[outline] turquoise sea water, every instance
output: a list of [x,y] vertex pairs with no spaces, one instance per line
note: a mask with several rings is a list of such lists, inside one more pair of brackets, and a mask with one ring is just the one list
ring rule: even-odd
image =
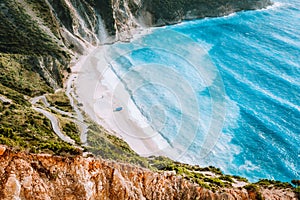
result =
[[[175,150],[171,157],[187,163],[220,167],[226,173],[240,175],[248,178],[252,181],[256,181],[260,178],[266,178],[287,181],[294,179],[300,179],[300,1],[281,1],[265,10],[241,12],[226,17],[216,18],[210,18],[182,23],[178,25],[155,29],[151,34],[146,35],[132,43],[116,44],[108,54],[112,60],[112,68],[132,96],[133,101],[147,119],[150,125],[166,139]],[[115,56],[117,49],[124,51]]]

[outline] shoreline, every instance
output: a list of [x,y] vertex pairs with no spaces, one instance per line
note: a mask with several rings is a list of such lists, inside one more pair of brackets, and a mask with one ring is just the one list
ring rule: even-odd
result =
[[[73,87],[74,91],[73,97],[78,103],[83,105],[81,108],[91,119],[114,135],[115,135],[127,142],[134,151],[141,156],[146,157],[153,155],[166,155],[166,153],[161,150],[168,147],[169,145],[161,135],[153,130],[144,117],[132,101],[130,96],[115,74],[108,68],[108,64],[106,60],[105,53],[107,47],[114,44],[111,44],[94,47],[94,46],[87,49],[86,54],[79,57],[71,68],[72,69],[72,73],[66,82],[68,88]],[[136,35],[133,39],[141,37],[144,33],[148,33],[150,30],[146,30],[141,33]],[[122,107],[122,110],[117,112],[113,111],[118,107]]]

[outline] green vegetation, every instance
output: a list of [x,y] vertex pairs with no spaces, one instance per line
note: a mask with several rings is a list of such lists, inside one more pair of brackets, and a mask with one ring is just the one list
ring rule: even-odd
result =
[[57,154],[64,154],[68,153],[72,155],[75,154],[79,154],[81,151],[71,145],[60,140],[52,130],[51,126],[50,121],[41,114],[36,112],[30,107],[13,103],[9,104],[5,104],[0,100],[0,116],[1,120],[0,131],[0,144],[3,144],[12,147],[17,150],[22,150],[34,153],[38,153],[43,152]]
[[250,199],[264,200],[263,199],[263,198],[258,186],[259,185],[254,184],[250,184],[248,185],[247,185],[244,187],[253,198]]
[[291,183],[295,186],[294,191],[298,196],[299,200],[300,198],[300,180],[292,180]]
[[[23,6],[14,0],[4,0],[2,6],[0,14],[1,21],[0,26],[0,52],[5,53],[19,54],[28,55],[50,55],[56,57],[69,57],[53,40],[53,39],[40,29],[37,24],[25,10]],[[44,17],[48,18],[49,14]]]
[[234,181],[232,176],[228,175],[223,175],[218,178],[221,180],[226,181],[230,183],[233,183]]
[[219,190],[225,187],[232,187],[231,184],[236,181],[234,181],[235,177],[228,175],[223,175],[223,174],[220,169],[212,166],[202,168],[198,166],[194,166],[177,162],[174,161],[168,158],[160,156],[156,157],[153,156],[149,158],[150,166],[151,169],[157,171],[173,171],[178,175],[182,176],[184,178],[200,185],[201,186],[214,191]]
[[[20,2],[15,0],[5,0],[1,3],[0,14],[1,21],[0,26],[0,79],[2,84],[28,96],[35,96],[53,91],[52,87],[54,83],[58,85],[62,85],[62,72],[67,69],[67,64],[70,60],[70,56],[59,43],[58,25],[55,24],[55,20],[51,18],[50,9],[44,0],[28,0]],[[39,27],[37,20],[33,18],[34,14],[27,13],[24,5],[23,4],[31,6],[33,10],[36,10],[36,14],[41,9],[40,17],[46,20],[49,28],[54,35],[53,37],[45,30]]]
[[[261,1],[261,4],[254,5],[253,1],[245,1],[242,3],[238,3],[235,1],[231,1],[219,0],[215,1],[199,0],[188,0],[190,1],[182,0],[149,0],[143,3],[142,11],[144,9],[152,14],[152,20],[154,24],[159,25],[172,24],[190,17],[191,18],[198,17],[196,18],[212,17],[223,16],[230,13],[243,10],[252,10],[256,8],[259,9],[271,4],[271,1]],[[136,7],[130,6],[134,9]]]
[[[186,164],[176,162],[166,157],[160,156],[158,157],[152,156],[148,158],[141,157],[132,150],[126,142],[119,138],[111,134],[106,130],[102,127],[96,124],[90,120],[86,116],[86,123],[90,124],[88,132],[88,146],[84,147],[88,150],[87,151],[91,152],[95,155],[105,159],[110,159],[121,162],[125,162],[140,166],[145,167],[157,172],[172,171],[186,179],[198,184],[201,186],[214,191],[219,190],[225,187],[232,187],[231,184],[235,182],[235,180],[239,179],[239,181],[245,180],[247,183],[247,180],[237,176],[233,177],[234,176],[224,175],[220,169],[212,166],[202,168],[198,166],[193,166]],[[64,128],[65,133],[74,139],[68,132],[76,133],[75,124],[71,125],[67,125],[69,122],[64,125],[70,129]],[[212,173],[210,175],[204,175]]]
[[294,191],[298,194],[298,197],[300,197],[300,187],[298,186],[297,186]]
[[80,133],[79,129],[75,123],[69,120],[60,120],[63,132],[76,142],[76,144],[80,145],[81,143],[80,137],[79,133]]
[[92,122],[91,123],[90,127],[89,125],[88,138],[88,145],[87,150],[98,156],[99,156],[105,159],[110,159],[123,162],[126,162],[138,165],[143,167],[147,167],[149,166],[148,161],[146,158],[141,157],[130,148],[128,144],[119,138],[115,136],[111,135],[103,128]]
[[256,184],[264,187],[268,187],[283,188],[292,188],[292,185],[290,183],[278,181],[266,179],[260,179]]
[[292,180],[291,183],[297,187],[298,186],[300,186],[300,180]]
[[0,94],[7,97],[9,99],[13,100],[13,102],[20,105],[25,106],[27,107],[31,105],[29,101],[26,100],[23,94],[21,94],[18,92],[10,88],[5,86],[0,83]]
[[51,10],[49,6],[46,2],[45,0],[26,0],[27,3],[31,6],[32,10],[36,13],[37,17],[38,17],[43,20],[45,26],[49,27],[52,33],[58,38],[60,38],[59,27],[60,29],[59,25],[55,19],[55,17],[51,12]]
[[47,94],[46,96],[47,100],[50,104],[50,105],[55,107],[63,111],[68,112],[73,112],[72,106],[71,106],[68,98],[63,90],[60,91],[52,94]]
[[238,181],[244,182],[248,183],[249,182],[247,178],[242,177],[236,175],[232,176],[232,177]]
[[[51,92],[54,90],[49,86],[48,86],[41,76],[32,69],[32,64],[30,64],[31,57],[17,54],[4,54],[0,53],[0,76],[1,84],[14,90],[22,94],[27,95],[32,97],[35,96],[40,95],[47,92]],[[6,93],[9,94],[10,92]]]
[[[38,23],[30,14],[26,13],[24,5],[18,1],[12,0],[5,0],[1,1],[0,14],[1,21],[0,26],[0,95],[10,101],[0,101],[0,117],[1,121],[0,128],[0,144],[4,144],[12,147],[17,150],[23,150],[36,153],[40,152],[44,152],[56,154],[79,154],[80,150],[67,143],[59,139],[53,131],[49,120],[41,114],[32,109],[29,99],[32,97],[47,93],[53,92],[53,88],[50,86],[52,81],[47,73],[50,73],[57,85],[61,85],[61,74],[65,67],[64,64],[70,60],[70,56],[58,45],[57,40],[40,28]],[[33,9],[44,24],[49,27],[55,36],[60,37],[57,33],[59,24],[55,24],[49,7],[44,0],[25,0],[24,4],[28,3],[29,9]],[[66,125],[65,129],[71,134],[74,134],[72,125]],[[62,102],[59,97],[57,105]],[[68,108],[67,106],[61,104],[61,107]]]
[[198,169],[201,171],[207,171],[215,173],[217,175],[223,175],[223,174],[220,168],[217,168],[213,166],[211,166],[207,167]]
[[[0,10],[0,96],[9,101],[0,101],[0,143],[12,147],[16,150],[21,150],[34,153],[47,153],[63,155],[77,155],[83,153],[79,149],[63,141],[53,132],[50,121],[44,116],[34,110],[28,100],[32,97],[44,94],[51,105],[66,112],[73,112],[68,99],[63,91],[54,94],[50,83],[49,76],[55,81],[57,85],[61,85],[62,74],[63,70],[71,71],[68,65],[71,56],[63,49],[62,39],[59,33],[59,24],[45,0],[24,0],[30,7],[45,26],[49,28],[53,34],[54,38],[40,28],[38,22],[29,15],[19,1],[13,0],[2,0]],[[140,156],[131,149],[127,143],[88,119],[89,125],[87,150],[100,157],[133,164],[151,169],[157,172],[172,171],[186,179],[212,190],[219,190],[225,187],[230,187],[235,180],[249,182],[243,177],[224,175],[220,169],[212,166],[203,168],[180,163],[162,156],[146,158]],[[174,1],[169,0],[165,1],[152,0],[150,8],[151,13],[166,20],[173,20],[181,16],[186,3],[184,0]],[[87,3],[94,6],[101,16],[105,16],[105,24],[111,34],[115,32],[111,1],[86,0],[81,9],[91,12],[87,7]],[[62,131],[80,145],[79,127],[70,119],[55,112],[59,119]],[[61,10],[56,13],[62,24],[71,32],[73,24],[72,15],[64,1],[58,0],[53,5],[53,10]],[[256,199],[261,199],[258,186],[269,187],[291,188],[291,184],[263,179],[255,184],[249,184],[243,188],[256,194]],[[138,8],[134,2],[130,0],[129,5],[133,12],[137,12]],[[299,180],[292,182],[296,187],[295,191],[299,193]],[[68,44],[69,48],[77,48],[72,44]],[[199,0],[203,3],[208,1]]]

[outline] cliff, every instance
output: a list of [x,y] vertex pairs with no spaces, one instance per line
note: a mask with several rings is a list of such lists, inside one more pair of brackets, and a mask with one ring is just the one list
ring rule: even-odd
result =
[[207,1],[203,0],[177,1],[168,1],[152,0],[150,1],[145,1],[141,4],[139,8],[134,10],[135,15],[142,19],[148,26],[160,26],[168,24],[172,24],[177,23],[183,20],[189,20],[198,18],[211,17],[218,17],[230,14],[234,12],[245,10],[249,10],[260,9],[271,5],[271,1],[267,0],[254,0],[250,1],[246,0],[221,0]]
[[[0,6],[0,47],[1,57],[7,57],[7,55],[18,55],[9,58],[18,64],[26,66],[25,71],[38,73],[41,82],[38,84],[43,87],[50,86],[55,89],[60,88],[64,78],[63,74],[68,70],[69,64],[71,59],[78,54],[84,54],[85,50],[92,45],[96,45],[113,42],[119,40],[128,41],[136,31],[144,26],[159,26],[176,23],[184,20],[207,17],[223,16],[237,11],[244,10],[259,9],[271,4],[270,0],[241,0],[237,1],[233,0],[216,0],[212,1],[196,0],[183,1],[183,0],[172,1],[168,0],[162,1],[156,0],[58,0],[2,0]],[[19,81],[15,82],[15,78],[7,73],[2,73],[0,77],[4,79],[1,84],[12,87],[20,92],[24,91],[24,83]],[[1,68],[10,68],[11,66],[7,60],[1,59]],[[33,96],[37,94],[33,86],[28,88],[29,94]],[[45,93],[52,89],[48,88],[39,92]]]
[[[78,0],[1,0],[0,5],[0,93],[2,100],[0,106],[2,121],[0,129],[3,133],[0,138],[1,144],[13,145],[31,148],[25,141],[34,141],[39,140],[39,146],[47,146],[42,144],[43,138],[24,133],[24,131],[31,132],[38,131],[47,132],[46,135],[53,134],[50,123],[30,107],[29,99],[40,95],[53,92],[57,89],[63,87],[63,83],[71,72],[70,65],[72,58],[75,62],[79,55],[84,54],[89,47],[119,40],[125,41],[130,40],[135,31],[144,26],[159,26],[182,21],[188,19],[226,15],[236,11],[263,8],[272,3],[268,0],[241,0],[237,1],[229,0],[219,0],[207,1],[201,0],[177,1],[165,0]],[[57,137],[51,137],[57,144]],[[32,122],[24,125],[24,120]]]
[[55,1],[51,0],[12,0],[14,1],[3,0],[0,7],[1,27],[0,35],[2,36],[0,40],[0,48],[1,52],[26,53],[33,53],[46,55],[57,56],[61,53],[68,52],[77,52],[82,53],[89,44],[96,45],[104,42],[127,39],[132,36],[132,30],[138,27],[145,26],[159,26],[176,23],[185,20],[208,17],[224,16],[237,11],[257,9],[263,8],[271,4],[270,0],[216,0],[212,1],[198,0],[193,0],[185,1],[181,0],[173,1],[167,0],[163,1],[157,0],[104,0],[100,1],[94,0],[59,0]]
[[226,188],[222,190],[213,192],[190,182],[179,176],[175,176],[173,172],[167,172],[159,173],[127,164],[123,164],[111,161],[102,160],[91,158],[85,158],[81,156],[71,157],[63,157],[48,155],[39,155],[13,152],[7,149],[3,146],[0,146],[0,199],[39,199],[43,200],[48,199],[76,199],[80,200],[89,199],[191,199],[213,199],[217,200],[236,199],[246,200],[253,199],[279,199],[283,200],[288,199],[297,199],[291,189],[261,188],[255,191],[238,188]]
[[[187,166],[162,158],[149,159],[140,157],[123,141],[86,119],[82,119],[87,125],[89,146],[80,146],[80,128],[74,122],[76,114],[64,92],[52,94],[54,90],[63,87],[63,82],[71,72],[70,65],[72,58],[75,62],[79,55],[84,54],[87,48],[119,40],[128,41],[136,31],[145,26],[160,26],[197,18],[220,16],[226,15],[236,11],[263,8],[270,4],[270,0],[242,0],[238,1],[228,0],[216,0],[212,1],[196,0],[185,1],[181,0],[171,1],[145,0],[9,0],[1,0],[0,5],[0,132],[0,143],[14,147],[13,151],[0,145],[0,199],[259,199],[263,197],[267,199],[296,199],[293,189],[290,185],[265,181],[264,186],[251,184],[244,180],[239,182],[238,178],[220,174],[215,168],[200,169],[199,167]],[[36,108],[42,109],[55,116],[63,133],[71,138],[77,146],[64,141],[57,136],[49,119],[37,111]],[[82,154],[82,150],[87,150],[105,159],[112,159],[119,162],[77,156]],[[50,106],[42,101],[32,102],[33,97],[40,96],[48,99]],[[120,161],[134,164],[121,164]],[[210,171],[217,171],[216,175]],[[205,171],[209,175],[202,175]]]

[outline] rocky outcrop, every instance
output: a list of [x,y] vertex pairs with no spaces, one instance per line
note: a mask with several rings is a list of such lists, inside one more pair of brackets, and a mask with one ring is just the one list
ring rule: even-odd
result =
[[211,1],[199,0],[191,0],[187,1],[179,0],[100,0],[41,0],[37,1],[27,0],[3,0],[0,4],[0,52],[27,55],[34,57],[33,62],[33,69],[39,73],[45,80],[47,84],[55,88],[62,86],[62,72],[67,69],[71,57],[77,54],[84,54],[85,50],[90,46],[113,42],[118,40],[127,41],[131,39],[136,30],[145,26],[159,26],[177,23],[183,20],[188,20],[197,18],[221,16],[234,12],[242,10],[248,10],[262,8],[271,4],[270,0],[215,0]]
[[[120,40],[125,41],[130,40],[136,29],[145,26],[160,26],[197,18],[221,16],[229,14],[236,11],[263,8],[270,4],[270,0],[216,0],[212,1],[198,0],[184,1],[180,0],[71,0],[2,0],[0,4],[0,54],[18,55],[19,64],[27,71],[38,73],[48,85],[55,89],[62,86],[62,75],[64,70],[68,69],[71,57],[84,53],[87,47]],[[248,190],[241,188],[224,188],[218,191],[211,191],[200,186],[170,172],[164,172],[158,173],[131,165],[79,156],[75,157],[65,157],[20,153],[16,153],[0,145],[0,199],[118,199],[258,199],[262,197],[269,199],[297,199],[295,195],[291,189],[262,188],[258,190]],[[23,94],[27,93],[23,87],[16,85],[15,89]],[[6,63],[1,59],[1,67],[14,64],[11,60]],[[11,87],[15,81],[9,80],[6,85],[1,79],[1,84]]]
[[111,161],[104,160],[100,160],[93,158],[85,158],[81,156],[73,157],[63,157],[48,155],[41,155],[21,153],[15,153],[8,149],[1,147],[0,166],[0,199],[43,199],[41,200],[50,199],[79,199],[77,200],[91,199],[119,199],[189,199],[246,199],[258,199],[262,197],[266,199],[296,199],[293,192],[289,189],[283,190],[263,191],[261,196],[254,192],[249,192],[245,189],[237,188],[229,188],[213,192],[207,189],[201,187],[173,174],[172,172],[156,173],[147,169],[141,168],[127,164],[122,164]]
[[[100,41],[103,34],[103,28],[111,38],[109,41],[118,40],[125,40],[132,36],[132,30],[138,27],[145,26],[159,26],[177,23],[183,20],[188,20],[197,18],[223,16],[237,11],[263,8],[271,4],[270,0],[241,0],[237,1],[233,0],[216,0],[212,1],[198,0],[191,0],[187,1],[177,0],[146,0],[104,0],[100,1],[96,0],[44,0],[38,1],[22,0],[15,0],[11,1],[5,0],[1,4],[1,9],[2,17],[7,21],[6,25],[12,25],[16,28],[21,28],[23,19],[18,18],[21,15],[28,15],[26,21],[27,26],[29,21],[34,24],[45,34],[60,45],[64,45],[67,49],[71,49],[81,53],[86,45],[90,44],[95,45],[106,41]],[[19,38],[14,38],[15,43]]]
[[[224,16],[242,10],[251,10],[264,8],[272,4],[270,0],[238,0],[240,1],[232,0],[216,0],[212,1],[198,0],[191,0],[187,1],[177,0],[163,0],[165,1],[157,0],[109,0],[111,4],[111,8],[107,7],[105,9],[109,11],[110,15],[102,15],[104,20],[112,22],[115,27],[107,27],[110,32],[115,34],[115,39],[125,41],[130,39],[134,30],[140,27],[163,26],[163,25],[174,24],[186,20],[208,17],[215,17]],[[110,17],[112,13],[113,18]]]
[[179,1],[175,1],[167,0],[163,1],[157,0],[152,0],[150,1],[145,1],[137,11],[137,15],[142,16],[146,24],[150,26],[160,26],[168,24],[172,24],[177,23],[183,20],[189,20],[198,18],[211,17],[218,17],[227,15],[238,11],[245,10],[249,10],[260,9],[272,4],[270,0],[219,0],[209,1],[201,0]]

